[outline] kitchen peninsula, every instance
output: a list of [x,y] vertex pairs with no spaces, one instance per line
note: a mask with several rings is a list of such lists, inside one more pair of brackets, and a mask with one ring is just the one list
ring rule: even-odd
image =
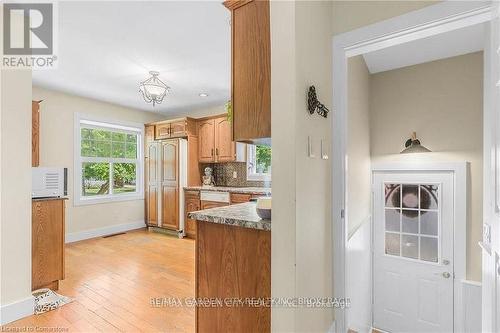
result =
[[[189,218],[196,221],[197,236],[196,247],[196,299],[209,299],[222,302],[222,306],[206,307],[196,307],[196,332],[270,332],[271,316],[271,310],[268,303],[271,295],[271,220],[263,220],[256,214],[256,203],[251,202],[208,209],[189,213]],[[227,303],[227,300],[234,300],[238,305]]]

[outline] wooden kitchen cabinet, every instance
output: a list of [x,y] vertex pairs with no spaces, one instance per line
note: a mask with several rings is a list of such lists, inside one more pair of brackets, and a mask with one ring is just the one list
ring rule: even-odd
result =
[[178,209],[179,205],[179,165],[178,161],[179,157],[179,147],[178,140],[169,140],[161,142],[162,170],[161,186],[162,196],[162,227],[174,230],[179,230],[179,213]]
[[187,117],[184,118],[176,119],[154,123],[155,129],[155,139],[157,140],[183,137],[187,137],[191,135],[196,135],[196,122],[194,119]]
[[228,120],[226,115],[221,115],[216,117],[205,118],[198,121],[198,125],[199,163],[206,163],[231,162],[242,162],[246,161],[245,146],[241,150],[243,143],[238,143],[238,150],[237,145],[232,139],[232,126],[231,121]]
[[61,198],[55,198],[53,199],[34,199],[32,202],[32,290],[43,288],[58,289],[59,281],[63,279],[65,274],[64,267],[65,222],[65,199]]
[[214,119],[206,119],[198,122],[198,145],[199,149],[198,156],[200,163],[210,163],[215,161],[215,124]]
[[188,213],[200,210],[200,195],[199,191],[185,191],[185,230],[187,237],[192,238],[196,238],[196,221],[192,219],[188,218]]
[[232,68],[231,98],[233,114],[233,140],[245,142],[266,142],[271,136],[271,93],[270,84],[271,80],[270,41],[270,13],[268,0],[230,0],[223,3],[227,8],[231,10]]
[[39,167],[39,160],[40,152],[39,154],[40,142],[40,101],[32,101],[32,167]]
[[[240,299],[269,300],[271,296],[271,232],[230,225],[220,224],[202,221],[197,221],[196,264],[196,280],[195,295],[196,299]],[[196,332],[271,332],[271,307],[248,305],[237,306],[224,304],[222,306],[208,307],[196,307]]]

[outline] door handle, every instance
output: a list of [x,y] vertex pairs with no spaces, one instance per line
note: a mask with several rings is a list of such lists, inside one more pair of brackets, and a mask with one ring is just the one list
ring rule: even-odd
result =
[[435,275],[441,275],[442,277],[447,279],[451,277],[451,273],[447,272],[443,272],[441,273],[435,273]]
[[218,148],[216,148],[216,154],[218,157],[219,153]]

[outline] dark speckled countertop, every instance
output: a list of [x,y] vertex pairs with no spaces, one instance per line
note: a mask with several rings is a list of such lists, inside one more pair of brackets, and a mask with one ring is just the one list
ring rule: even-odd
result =
[[208,209],[192,212],[188,214],[188,217],[196,220],[247,228],[267,231],[271,231],[271,220],[264,220],[259,217],[256,212],[256,203],[252,202],[232,205]]

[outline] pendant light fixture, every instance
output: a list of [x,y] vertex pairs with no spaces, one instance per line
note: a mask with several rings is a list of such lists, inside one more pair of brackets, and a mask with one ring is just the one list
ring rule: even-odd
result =
[[147,103],[152,103],[153,107],[157,104],[161,104],[166,94],[171,89],[164,82],[159,79],[159,72],[153,71],[148,72],[152,76],[144,81],[140,82],[139,88],[142,95],[144,99]]
[[408,139],[405,143],[405,149],[399,153],[403,154],[414,153],[418,153],[431,152],[431,150],[430,150],[422,145],[421,146],[420,140],[417,139],[416,132],[413,132],[411,138]]

